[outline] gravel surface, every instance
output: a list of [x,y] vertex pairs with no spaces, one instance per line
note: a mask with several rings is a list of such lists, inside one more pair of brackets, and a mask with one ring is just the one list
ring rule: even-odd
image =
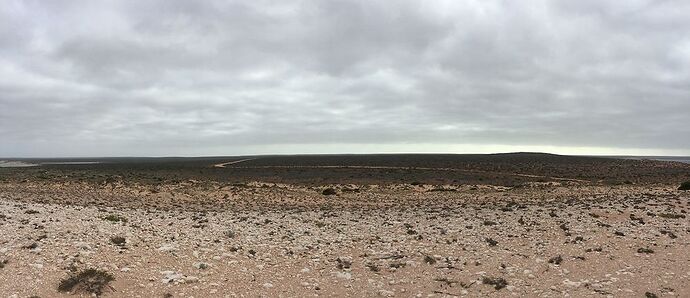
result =
[[[7,297],[72,297],[72,293],[57,293],[57,284],[73,272],[89,268],[102,269],[116,278],[102,296],[111,297],[265,297],[348,296],[443,297],[449,296],[536,297],[690,297],[690,220],[686,217],[690,206],[690,194],[665,185],[633,185],[603,186],[568,183],[534,183],[515,188],[480,185],[366,185],[329,185],[310,187],[255,182],[230,185],[192,181],[174,184],[146,185],[55,183],[48,182],[0,183],[0,293]],[[328,187],[336,191],[334,195],[322,195]]]

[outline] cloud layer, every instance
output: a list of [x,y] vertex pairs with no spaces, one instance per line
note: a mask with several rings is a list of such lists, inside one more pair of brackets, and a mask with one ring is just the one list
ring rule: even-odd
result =
[[690,17],[689,1],[316,1],[159,1],[11,1],[0,7],[0,156],[119,155],[174,155],[360,151],[468,151],[489,146],[505,148],[619,148],[623,151],[635,148],[649,152],[677,152],[690,155]]

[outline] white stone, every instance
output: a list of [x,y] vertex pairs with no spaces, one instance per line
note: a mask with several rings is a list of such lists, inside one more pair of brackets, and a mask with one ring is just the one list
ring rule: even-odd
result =
[[579,287],[581,284],[581,282],[577,282],[571,281],[568,279],[567,279],[563,281],[563,284],[570,287]]
[[348,280],[352,278],[351,274],[348,272],[337,272],[336,275],[337,278],[342,279]]
[[392,291],[382,289],[378,291],[378,295],[380,296],[387,297],[392,297],[396,294]]
[[176,246],[172,244],[165,244],[158,248],[158,251],[164,252],[168,252],[177,250]]

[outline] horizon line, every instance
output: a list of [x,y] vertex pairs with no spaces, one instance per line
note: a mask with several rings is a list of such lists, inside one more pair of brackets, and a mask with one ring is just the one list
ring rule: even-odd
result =
[[619,157],[623,158],[628,157],[667,157],[671,158],[678,157],[690,157],[690,155],[645,155],[623,154],[564,154],[547,152],[531,151],[511,151],[507,152],[477,153],[428,152],[382,152],[360,153],[272,153],[228,155],[129,155],[95,156],[56,156],[50,157],[42,156],[20,157],[0,157],[0,161],[5,160],[34,159],[97,159],[120,158],[218,158],[253,157],[286,156],[327,156],[350,155],[496,155],[519,154],[538,154],[562,156],[589,157]]

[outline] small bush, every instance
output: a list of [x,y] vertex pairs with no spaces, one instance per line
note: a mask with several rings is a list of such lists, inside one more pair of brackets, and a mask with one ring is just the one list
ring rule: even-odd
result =
[[3,260],[1,261],[0,262],[0,269],[4,268],[5,266],[8,262],[7,260]]
[[556,265],[560,265],[563,260],[564,259],[560,256],[562,255],[560,255],[550,258],[548,262]]
[[484,284],[493,285],[496,290],[500,290],[504,288],[508,285],[508,282],[503,278],[497,278],[483,277],[482,279],[482,283]]
[[661,218],[674,219],[685,218],[686,216],[682,214],[670,213],[662,213],[657,216],[663,217]]
[[111,237],[110,239],[112,243],[118,246],[124,246],[126,243],[126,239],[123,237],[117,236],[113,236],[115,237]]
[[58,292],[86,293],[94,295],[98,297],[103,294],[103,292],[109,288],[113,289],[109,284],[116,279],[112,275],[103,270],[91,269],[86,269],[75,275],[71,275],[60,282],[58,286]]
[[341,270],[348,269],[350,269],[352,264],[351,260],[338,258],[336,261],[337,261],[337,263],[336,267]]
[[679,190],[690,190],[690,181],[686,181],[685,183],[684,181],[678,189]]
[[436,259],[434,257],[430,256],[429,257],[428,255],[424,257],[424,262],[430,265],[432,265],[436,263]]
[[327,188],[322,191],[322,194],[328,196],[332,195],[336,195],[337,193],[337,191],[333,188]]
[[379,272],[380,270],[380,269],[376,264],[370,263],[371,264],[367,264],[366,266],[370,271],[375,272]]
[[647,248],[640,248],[636,251],[639,253],[641,253],[650,254],[655,252],[651,249]]
[[488,220],[484,220],[483,223],[483,225],[488,226],[498,225],[497,224],[497,223],[493,221]]
[[429,190],[429,192],[454,192],[458,190],[454,188],[448,188],[440,186]]
[[112,222],[127,222],[127,219],[124,217],[118,215],[112,214],[109,215],[104,217],[103,219]]

